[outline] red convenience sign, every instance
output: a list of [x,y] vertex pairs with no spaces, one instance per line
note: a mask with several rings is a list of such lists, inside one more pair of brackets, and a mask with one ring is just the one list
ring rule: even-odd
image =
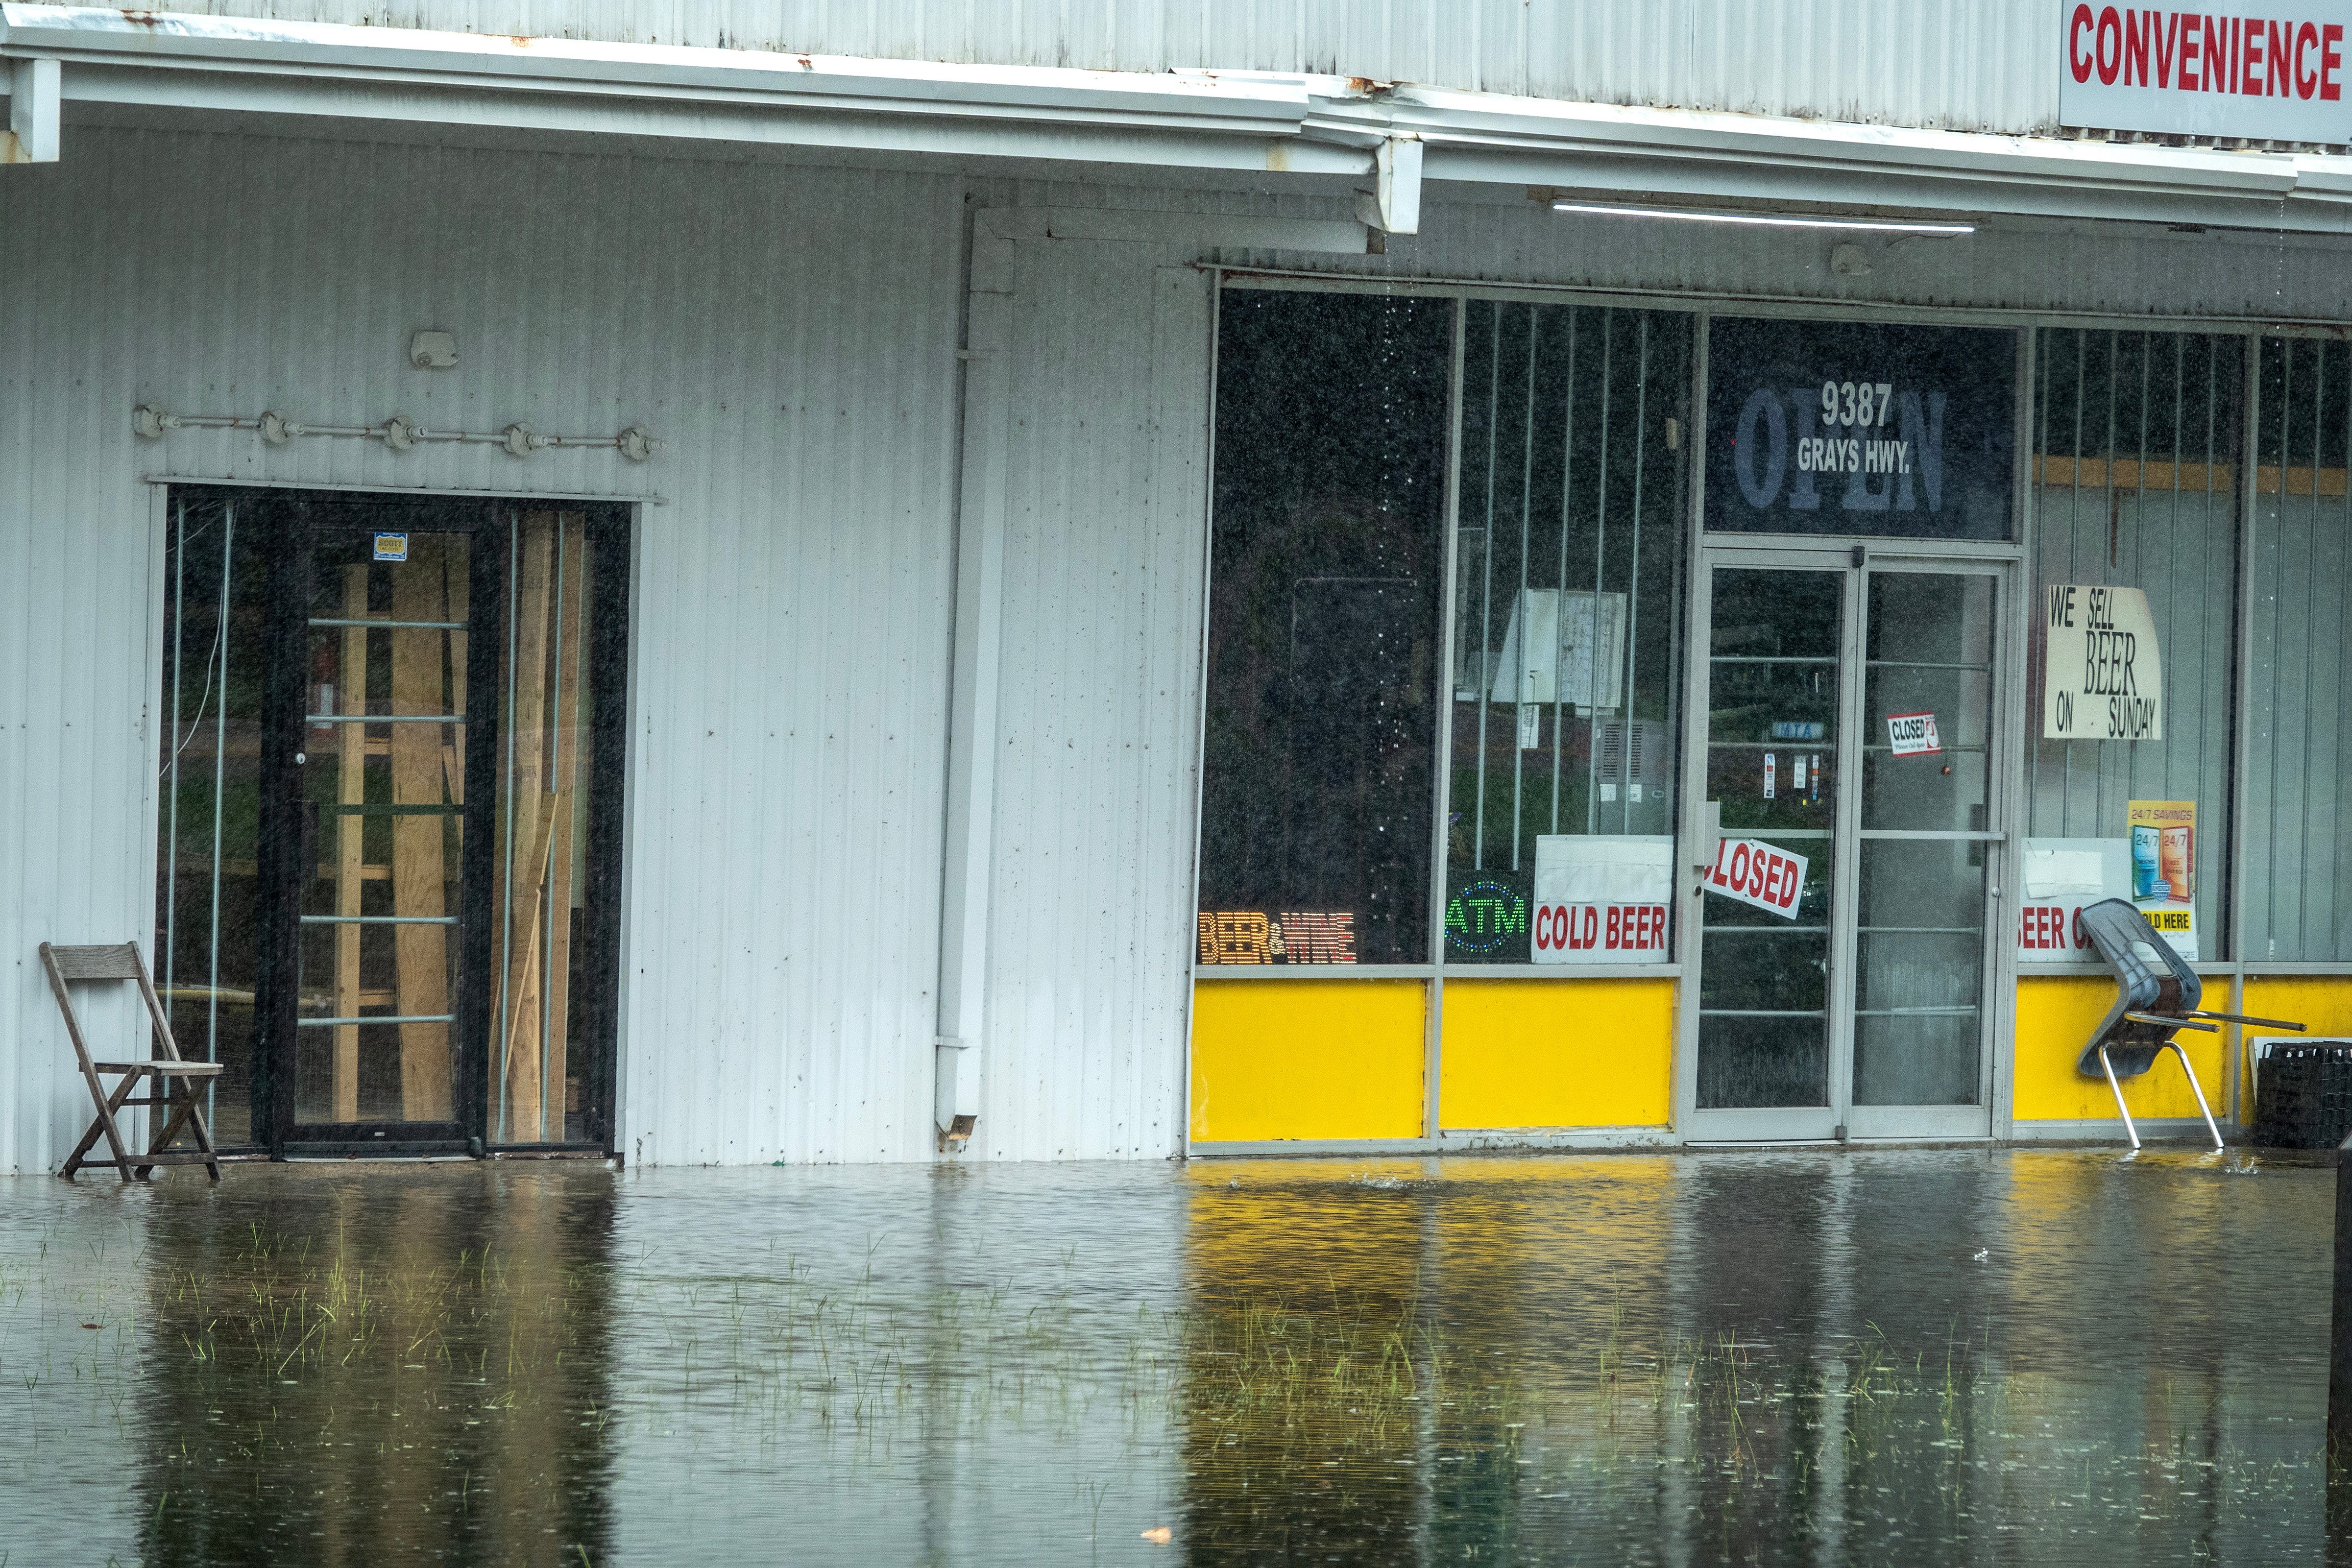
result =
[[2255,16],[2095,5],[2085,0],[2059,0],[2063,11],[2060,89],[2061,121],[2072,127],[2329,143],[2352,140],[2352,120],[2345,103],[2347,32],[2352,26],[2352,0],[2300,0],[2288,15]]

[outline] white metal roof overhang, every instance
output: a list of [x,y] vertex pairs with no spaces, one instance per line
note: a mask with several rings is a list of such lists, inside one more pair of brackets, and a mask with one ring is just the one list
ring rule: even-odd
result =
[[1944,131],[1748,115],[1552,101],[1327,77],[1204,70],[1153,74],[918,62],[271,21],[0,3],[0,50],[12,99],[5,162],[55,159],[63,102],[341,118],[1378,180],[1369,219],[1410,233],[1422,179],[1536,186],[1658,201],[2118,219],[2321,232],[2352,232],[2352,159]]

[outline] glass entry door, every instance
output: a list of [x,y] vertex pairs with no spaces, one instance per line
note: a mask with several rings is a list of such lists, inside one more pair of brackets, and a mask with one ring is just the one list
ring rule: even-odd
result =
[[302,856],[291,1046],[291,1114],[297,1125],[415,1124],[415,1133],[457,1136],[452,1044],[466,917],[460,873],[465,861],[472,534],[466,532],[322,530],[312,545],[309,610],[301,637],[307,673],[298,762],[305,838],[316,850]]
[[1711,864],[1696,874],[1697,1005],[1685,1054],[1689,1135],[1696,1140],[1982,1135],[1990,1132],[1989,1016],[1999,846],[2004,834],[1990,764],[2002,564],[1864,557],[1862,550],[1717,550],[1706,573],[1705,698],[1694,718],[1705,758],[1705,799],[1719,803],[1723,838]]

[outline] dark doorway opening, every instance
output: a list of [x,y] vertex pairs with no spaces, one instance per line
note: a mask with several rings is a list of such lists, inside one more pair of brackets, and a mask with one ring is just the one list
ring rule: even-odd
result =
[[184,1052],[224,1063],[213,1121],[224,1144],[273,1153],[427,1153],[516,1146],[610,1150],[616,1025],[629,515],[622,506],[175,486],[167,505],[161,713],[158,912],[153,966]]

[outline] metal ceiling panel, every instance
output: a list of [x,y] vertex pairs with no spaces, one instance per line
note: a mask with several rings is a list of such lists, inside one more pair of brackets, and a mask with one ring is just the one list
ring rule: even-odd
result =
[[1019,0],[991,5],[897,0],[851,6],[815,0],[180,0],[172,10],[217,16],[986,65],[1062,67],[1149,73],[1188,68],[1326,74],[1575,101],[1726,110],[2015,134],[2050,134],[2057,124],[2060,11],[2043,0],[1981,0],[1963,6],[1929,0]]

